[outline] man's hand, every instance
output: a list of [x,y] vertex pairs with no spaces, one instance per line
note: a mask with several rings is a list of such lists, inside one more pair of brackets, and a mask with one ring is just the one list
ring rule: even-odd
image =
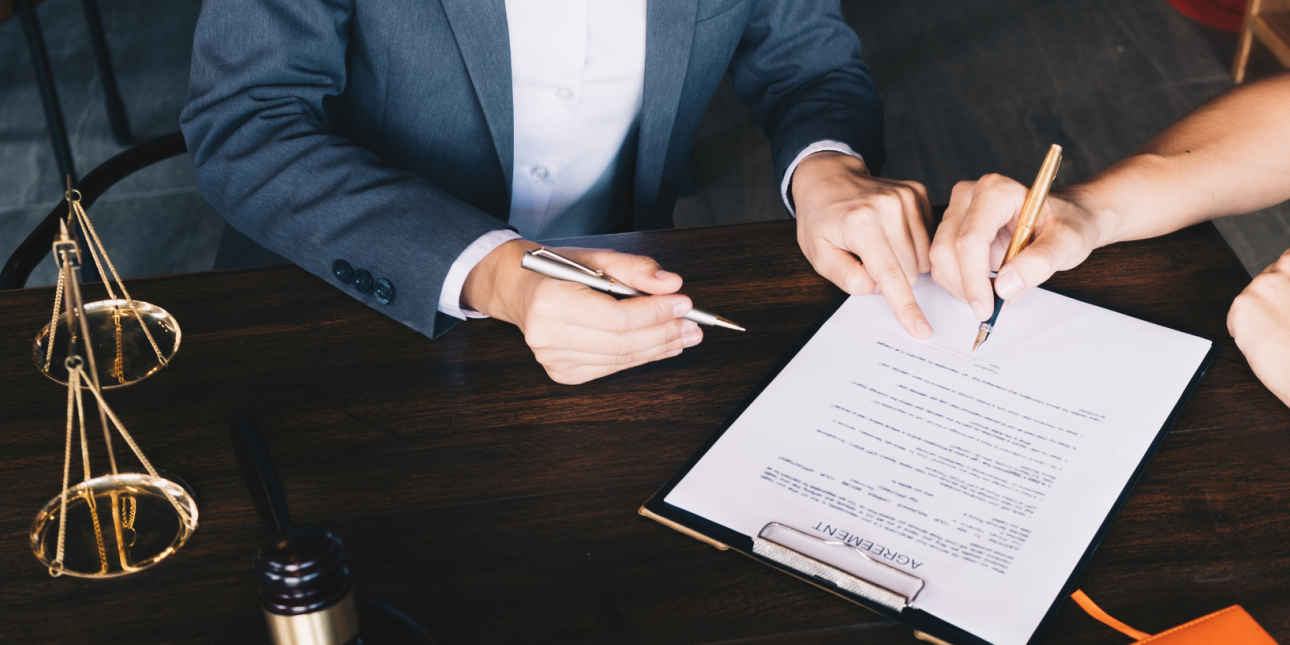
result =
[[1053,193],[1047,199],[1036,220],[1031,244],[1000,270],[1027,195],[1027,187],[1009,178],[993,174],[976,181],[959,182],[953,189],[949,206],[932,243],[930,253],[933,279],[958,300],[968,303],[978,320],[987,321],[992,314],[994,303],[989,271],[999,270],[993,289],[1003,299],[1012,300],[1045,281],[1057,271],[1071,269],[1086,259],[1092,250],[1109,242],[1109,216],[1082,204],[1078,192]]
[[683,284],[680,276],[663,270],[650,258],[602,250],[563,248],[556,251],[584,265],[596,268],[633,287],[657,295],[620,300],[576,283],[555,280],[520,268],[523,251],[539,245],[516,239],[497,247],[469,273],[462,290],[462,304],[482,313],[518,325],[536,358],[554,381],[566,384],[578,384],[648,362],[678,355],[686,347],[697,345],[704,336],[698,324],[681,318],[693,307],[689,298],[675,293]]
[[1248,361],[1256,376],[1283,402],[1290,406],[1290,251],[1286,251],[1279,260],[1268,267],[1236,298],[1230,310],[1227,322],[1229,331]]
[[930,337],[932,330],[914,298],[911,288],[920,274],[930,270],[928,228],[930,217],[930,205],[925,187],[916,182],[884,179],[871,176],[862,160],[841,153],[821,152],[810,155],[800,162],[793,176],[791,189],[796,208],[798,240],[805,255],[817,272],[849,294],[883,293],[906,332],[919,339]]

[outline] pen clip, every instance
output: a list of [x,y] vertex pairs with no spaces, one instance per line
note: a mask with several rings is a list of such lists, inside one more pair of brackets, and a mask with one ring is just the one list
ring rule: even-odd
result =
[[598,270],[594,270],[580,264],[570,259],[551,251],[545,247],[541,247],[537,249],[528,251],[529,255],[546,258],[560,263],[580,271],[588,275],[595,277],[604,277],[603,271]]

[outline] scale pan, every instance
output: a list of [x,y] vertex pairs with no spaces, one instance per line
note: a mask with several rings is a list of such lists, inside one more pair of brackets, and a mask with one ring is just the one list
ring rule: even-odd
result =
[[[111,389],[134,383],[158,371],[163,367],[149,339],[129,305],[130,301],[118,298],[87,303],[84,308],[102,389]],[[62,313],[57,320],[58,331],[54,336],[53,354],[47,368],[49,325],[42,329],[34,340],[32,355],[37,369],[56,382],[66,384],[68,377],[65,362],[68,350],[67,313]],[[181,333],[175,318],[159,307],[136,299],[133,303],[167,362],[172,359],[180,345]]]
[[[78,577],[101,578],[120,576],[147,568],[166,558],[184,545],[196,528],[198,511],[192,496],[180,485],[169,480],[142,474],[117,474],[88,480],[69,489],[63,563],[60,568],[54,565],[57,553],[61,496],[56,496],[40,510],[31,528],[30,538],[33,551],[41,563],[65,574]],[[187,522],[176,510],[175,503],[189,516]]]

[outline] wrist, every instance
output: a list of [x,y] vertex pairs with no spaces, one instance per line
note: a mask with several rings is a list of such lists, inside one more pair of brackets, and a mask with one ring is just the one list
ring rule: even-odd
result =
[[[1091,216],[1100,228],[1099,247],[1113,243],[1150,238],[1167,233],[1199,220],[1176,216],[1188,209],[1179,202],[1181,182],[1162,179],[1168,177],[1167,162],[1158,154],[1137,153],[1129,156],[1090,178],[1066,189],[1077,205]],[[1169,215],[1161,218],[1161,212]]]
[[462,305],[491,317],[515,324],[518,320],[515,306],[516,296],[523,292],[522,284],[533,274],[521,268],[522,256],[526,250],[538,248],[538,244],[521,239],[505,242],[486,255],[469,273],[462,287],[460,300]]
[[1085,183],[1066,187],[1052,194],[1059,200],[1065,202],[1093,227],[1096,233],[1094,246],[1091,251],[1123,240],[1123,219],[1121,213],[1105,199],[1101,199],[1098,191]]
[[869,176],[870,174],[863,159],[835,151],[821,151],[810,154],[801,160],[794,171],[789,187],[789,191],[795,203],[800,201],[799,195],[810,191],[812,186],[822,181],[827,181],[828,176],[842,172]]

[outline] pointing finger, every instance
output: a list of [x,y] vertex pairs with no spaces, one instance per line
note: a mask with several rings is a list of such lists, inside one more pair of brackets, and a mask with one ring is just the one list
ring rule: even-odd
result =
[[873,278],[904,329],[912,336],[919,339],[931,337],[932,329],[921,311],[913,294],[911,285],[890,247],[874,247],[870,251],[864,265],[869,274]]

